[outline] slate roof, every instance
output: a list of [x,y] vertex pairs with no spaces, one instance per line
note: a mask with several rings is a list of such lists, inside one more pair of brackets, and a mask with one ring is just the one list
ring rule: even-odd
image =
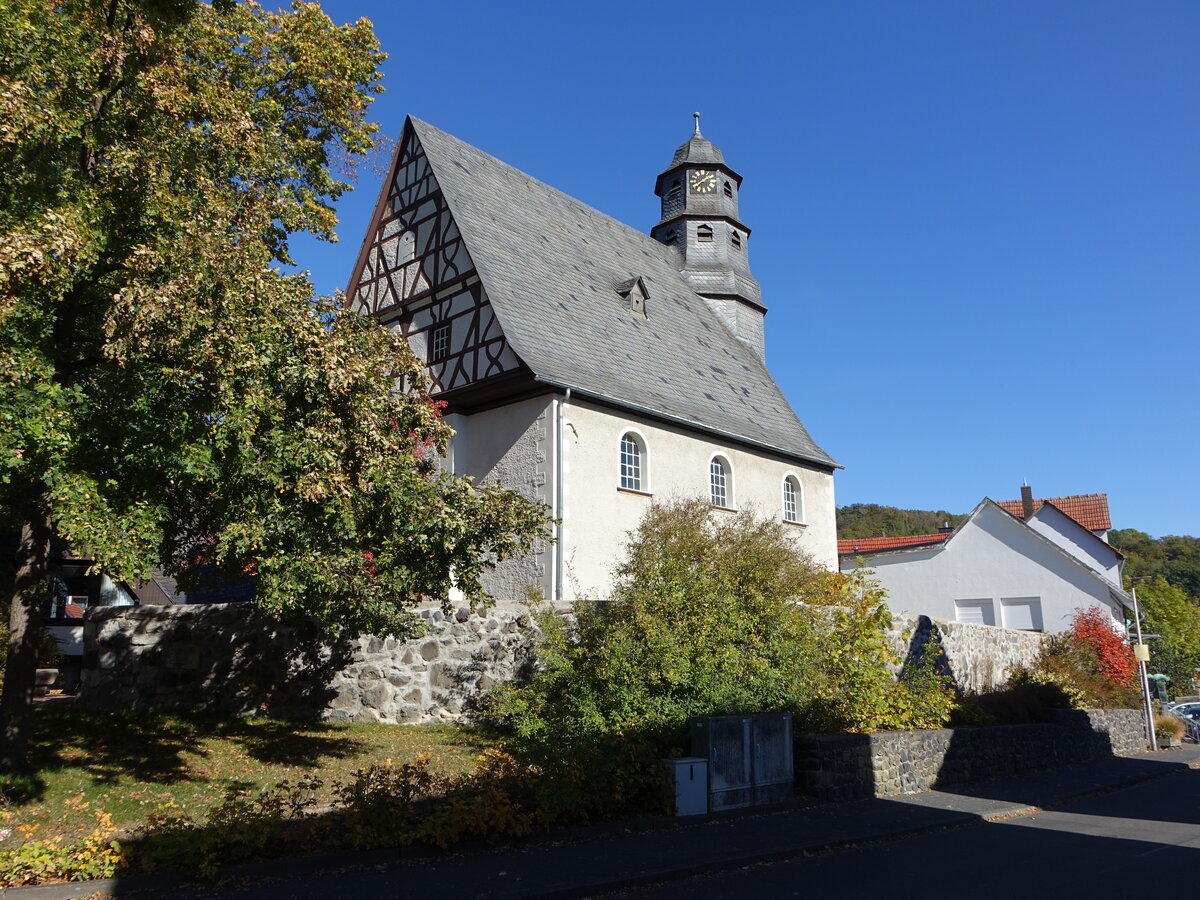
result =
[[[1075,495],[1060,497],[1033,499],[1034,512],[1045,503],[1050,503],[1090,531],[1108,530],[1112,528],[1111,518],[1106,493]],[[1023,506],[1021,500],[1005,500],[996,502],[1005,510],[1019,518],[1023,517]]]
[[886,550],[906,549],[911,547],[926,546],[943,543],[950,537],[952,532],[940,532],[933,534],[852,539],[844,539],[838,540],[838,552],[840,556]]
[[[676,251],[424,122],[410,117],[409,122],[420,140],[510,346],[539,380],[652,414],[657,414],[825,466],[838,464],[815,443],[754,351],[740,342],[679,274]],[[626,308],[617,288],[640,276],[648,294],[645,319]]]
[[682,163],[695,163],[724,164],[724,157],[720,150],[697,131],[691,137],[676,150],[669,168],[670,169]]

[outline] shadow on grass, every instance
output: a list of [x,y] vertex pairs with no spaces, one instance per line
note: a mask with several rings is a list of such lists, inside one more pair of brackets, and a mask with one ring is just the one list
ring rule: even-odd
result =
[[265,764],[316,767],[324,760],[349,758],[361,753],[366,746],[364,742],[348,737],[343,730],[332,724],[317,722],[294,723],[270,720],[239,720],[222,720],[213,724],[213,734],[240,745],[252,759]]
[[113,785],[123,781],[162,784],[209,781],[195,763],[212,754],[212,740],[235,744],[255,761],[265,764],[316,768],[325,759],[346,759],[364,751],[364,742],[351,737],[335,725],[318,722],[296,723],[173,713],[136,712],[116,713],[47,706],[36,711],[31,739],[31,772],[0,777],[0,791],[10,803],[22,804],[39,801],[45,794],[45,774],[72,768],[86,773],[95,784]]

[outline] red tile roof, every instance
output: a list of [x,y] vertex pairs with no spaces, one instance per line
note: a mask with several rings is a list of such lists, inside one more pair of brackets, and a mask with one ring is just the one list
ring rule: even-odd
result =
[[[1035,511],[1045,503],[1049,502],[1090,531],[1111,530],[1112,526],[1106,493],[1091,494],[1034,499],[1033,503]],[[1022,500],[997,501],[1000,506],[1017,517],[1023,517]]]
[[932,534],[889,537],[847,539],[838,541],[838,555],[866,554],[875,551],[896,549],[937,544],[945,541],[950,535],[950,531]]

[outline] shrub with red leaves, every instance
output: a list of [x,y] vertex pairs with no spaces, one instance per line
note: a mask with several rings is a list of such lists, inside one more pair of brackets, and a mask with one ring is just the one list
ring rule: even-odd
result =
[[1124,636],[1118,633],[1110,616],[1099,607],[1076,610],[1071,627],[1074,640],[1088,646],[1096,656],[1095,674],[1116,686],[1129,687],[1135,683],[1137,666],[1132,649],[1126,642]]

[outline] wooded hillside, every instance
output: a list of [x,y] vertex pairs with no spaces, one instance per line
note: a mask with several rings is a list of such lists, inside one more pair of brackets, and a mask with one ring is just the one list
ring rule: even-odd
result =
[[965,514],[952,514],[946,511],[909,510],[874,504],[854,504],[838,508],[836,521],[838,539],[866,538],[880,536],[888,537],[935,533],[944,525],[957,526],[967,518]]

